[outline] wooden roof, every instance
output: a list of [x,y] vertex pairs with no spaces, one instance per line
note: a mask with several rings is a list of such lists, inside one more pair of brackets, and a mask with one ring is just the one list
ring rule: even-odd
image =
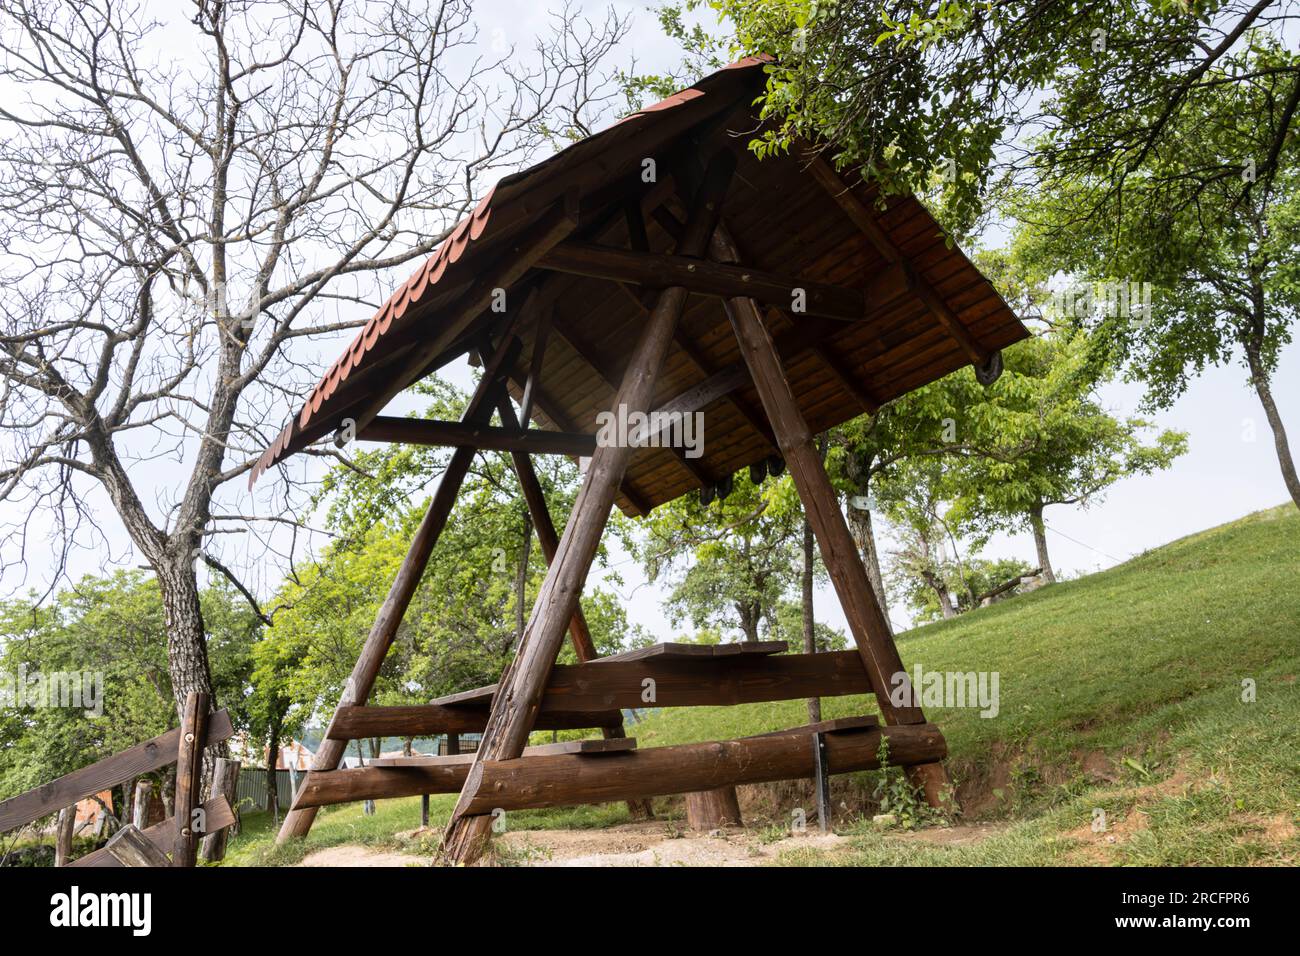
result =
[[[376,404],[475,347],[485,332],[502,329],[502,315],[465,307],[494,275],[518,303],[529,289],[543,290],[552,310],[530,416],[536,429],[595,434],[598,413],[608,410],[646,313],[644,289],[569,260],[596,244],[624,251],[637,245],[624,210],[632,202],[643,214],[650,253],[670,253],[684,207],[676,196],[673,169],[756,127],[748,108],[762,84],[762,60],[748,59],[710,76],[691,88],[502,181],[364,327],[252,469],[249,483],[285,457],[338,429],[346,418],[374,414]],[[1027,332],[995,290],[913,197],[892,197],[881,208],[873,191],[799,152],[760,160],[738,147],[738,165],[722,211],[723,221],[745,255],[745,267],[806,283],[812,303],[804,314],[768,307],[765,316],[798,403],[814,434],[1026,338]],[[641,448],[633,457],[617,503],[627,514],[638,514],[763,460],[777,452],[719,297],[692,294],[656,386],[655,408],[730,391],[704,404],[703,456],[689,461],[670,449]],[[577,227],[547,256],[522,259],[520,254],[560,204],[577,216]],[[513,366],[511,391],[521,397],[540,323],[526,322],[516,329],[523,347]],[[647,157],[656,160],[657,182],[642,181]],[[844,301],[863,303],[860,315],[845,315]]]

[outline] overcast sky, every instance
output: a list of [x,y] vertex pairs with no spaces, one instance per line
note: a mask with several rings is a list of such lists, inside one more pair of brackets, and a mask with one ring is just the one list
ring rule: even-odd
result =
[[[1187,431],[1191,450],[1166,473],[1126,480],[1114,488],[1103,503],[1087,511],[1059,506],[1046,512],[1053,564],[1066,575],[1102,569],[1170,540],[1287,500],[1267,423],[1240,364],[1207,372],[1171,411],[1156,416],[1157,425]],[[483,41],[527,46],[543,27],[547,6],[493,1],[478,5]],[[635,62],[642,71],[663,70],[676,61],[673,45],[661,36],[653,14],[641,4],[615,3],[617,8],[633,13],[637,24],[621,53],[622,66]],[[101,513],[106,538],[74,557],[73,575],[98,571],[110,564],[133,566],[140,563],[102,495],[88,489],[88,497]],[[613,559],[625,583],[621,589],[633,620],[665,640],[676,634],[660,608],[661,591],[647,585],[626,556],[616,553]],[[1274,383],[1276,403],[1292,432],[1292,445],[1300,451],[1300,345],[1285,349]],[[10,571],[0,583],[3,594],[43,584],[51,572],[46,555],[31,552],[24,572]],[[1103,390],[1104,401],[1116,415],[1136,414],[1140,387],[1114,383]],[[985,552],[988,557],[1013,556],[1034,561],[1033,541],[1027,535],[996,538]],[[818,618],[843,629],[844,619],[830,591],[823,587],[817,599]],[[266,566],[256,582],[259,591],[268,594],[278,580],[279,568]],[[446,374],[463,387],[469,383],[468,369],[459,364]],[[317,357],[322,369],[334,358],[336,349],[328,347]],[[897,605],[890,610],[896,625],[906,625],[907,614]],[[595,17],[606,5],[585,3]],[[391,408],[405,410],[414,404],[400,399]],[[151,466],[163,474],[173,466],[163,462]],[[293,411],[287,403],[282,411],[285,418]]]

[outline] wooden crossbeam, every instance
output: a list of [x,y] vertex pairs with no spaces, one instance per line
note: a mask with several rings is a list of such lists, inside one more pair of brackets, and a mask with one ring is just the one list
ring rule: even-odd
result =
[[[873,689],[857,653],[850,651],[798,655],[757,653],[717,657],[682,657],[660,656],[629,660],[606,659],[578,665],[555,665],[538,708],[539,721],[550,715],[592,715],[646,706],[646,681],[653,681],[655,699],[649,703],[656,707],[717,706],[870,693]],[[499,687],[495,684],[444,697],[427,707],[473,712],[489,709]]]
[[[235,815],[225,795],[218,795],[204,802],[201,807],[204,817],[203,833],[210,834],[231,826],[235,823]],[[140,832],[160,851],[164,852],[172,850],[175,832],[174,818],[168,818]],[[102,847],[71,862],[68,866],[79,867],[121,867],[121,863]]]
[[[482,732],[487,722],[487,707],[461,707],[427,704],[392,706],[349,706],[338,709],[327,731],[328,738],[341,741],[389,737],[413,737]],[[605,708],[598,711],[576,713],[554,710],[539,715],[535,730],[562,730],[589,729],[622,726],[622,714],[617,710]]]
[[680,256],[570,241],[558,244],[538,260],[537,267],[572,274],[636,284],[649,288],[683,287],[694,293],[722,297],[745,295],[782,308],[790,308],[798,290],[807,314],[850,322],[861,321],[867,314],[868,300],[861,291],[830,284]]
[[540,429],[524,430],[448,421],[379,416],[357,435],[358,440],[441,446],[469,446],[482,450],[516,451],[535,454],[554,454],[586,457],[592,454],[596,446],[596,436],[581,433],[548,431]]
[[[384,799],[430,793],[450,793],[461,789],[473,769],[479,773],[479,786],[467,805],[471,814],[608,802],[713,789],[722,786],[810,778],[814,775],[814,734],[798,729],[785,733],[723,741],[631,750],[594,759],[577,753],[462,763],[399,767],[370,767],[310,773],[293,802],[295,810],[369,799]],[[929,724],[871,728],[858,732],[825,735],[830,773],[844,773],[878,768],[881,739],[887,739],[890,765],[907,766],[937,761],[946,755],[946,743],[937,728]]]
[[[24,825],[108,789],[176,762],[182,731],[177,728],[50,782],[36,789],[0,802],[0,832],[4,832]],[[234,735],[229,712],[223,709],[211,715],[208,721],[205,747],[223,741]]]

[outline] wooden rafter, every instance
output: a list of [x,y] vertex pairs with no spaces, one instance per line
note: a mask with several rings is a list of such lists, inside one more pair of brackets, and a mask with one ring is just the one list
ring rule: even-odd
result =
[[591,455],[596,445],[596,436],[582,433],[491,426],[449,421],[378,416],[357,435],[358,440],[440,446],[472,446],[481,450],[516,451],[537,454],[554,454],[586,457]]
[[992,353],[976,341],[966,327],[929,282],[907,263],[901,252],[885,232],[868,206],[853,193],[827,161],[820,154],[814,155],[808,166],[810,173],[891,266],[901,267],[909,287],[927,306],[974,365],[986,366]]

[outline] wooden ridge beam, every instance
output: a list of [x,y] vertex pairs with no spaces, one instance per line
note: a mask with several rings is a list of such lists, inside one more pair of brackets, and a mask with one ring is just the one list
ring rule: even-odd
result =
[[596,278],[630,283],[652,289],[681,286],[693,293],[723,298],[744,295],[788,310],[795,298],[795,290],[802,290],[806,313],[845,322],[860,322],[867,314],[868,300],[862,291],[811,280],[777,275],[769,272],[674,255],[569,241],[558,244],[537,261],[539,268]]
[[[481,768],[480,787],[467,803],[469,814],[610,802],[712,789],[723,786],[810,778],[815,774],[814,734],[797,731],[723,741],[630,750],[594,758],[580,754],[566,754],[423,766],[373,767],[310,773],[295,798],[294,809],[323,806],[369,799],[383,799],[460,790],[474,766]],[[946,742],[934,724],[865,728],[860,732],[827,734],[824,738],[832,774],[878,769],[881,739],[887,739],[890,765],[909,766],[941,760],[947,753]]]
[[550,431],[539,429],[523,430],[451,421],[379,416],[357,434],[357,440],[443,446],[469,446],[481,450],[508,451],[536,454],[554,454],[584,457],[591,456],[596,446],[596,436],[581,433]]

